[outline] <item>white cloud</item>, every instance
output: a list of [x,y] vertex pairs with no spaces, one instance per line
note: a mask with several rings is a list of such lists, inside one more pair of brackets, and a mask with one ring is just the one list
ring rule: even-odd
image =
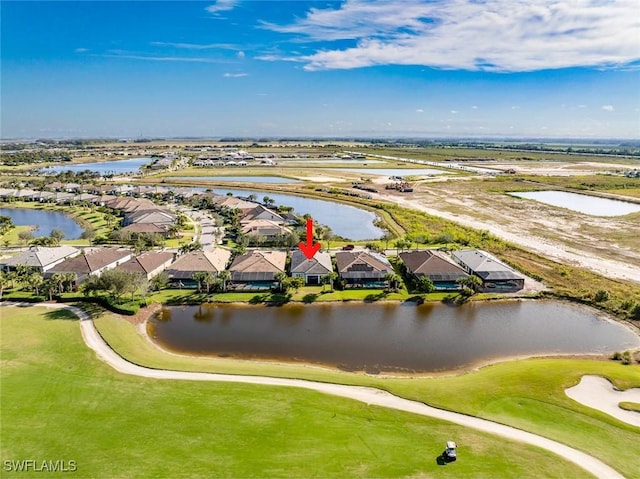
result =
[[607,104],[609,105],[603,105],[601,109],[609,112],[614,111],[614,109],[613,105]]
[[476,105],[474,105],[470,108],[476,110],[476,109],[480,108]]
[[245,57],[246,56],[244,51],[238,51],[237,53],[237,57],[240,59],[244,59]]
[[221,63],[214,59],[198,57],[185,57],[163,56],[153,56],[141,55],[115,52],[113,53],[101,55],[105,57],[116,58],[140,60],[148,61],[171,62],[205,63]]
[[85,48],[77,48],[73,51],[76,53],[85,53],[89,51],[89,49]]
[[415,112],[419,113],[423,113],[424,111],[425,110],[420,108],[415,110],[417,111]]
[[237,4],[239,0],[217,0],[217,2],[205,8],[206,11],[213,14],[217,14],[219,12],[232,10]]
[[378,65],[423,65],[436,68],[511,72],[586,66],[604,68],[634,64],[640,60],[640,50],[636,38],[628,33],[640,30],[637,0],[576,0],[568,3],[555,0],[488,0],[484,1],[470,0],[347,0],[336,9],[311,8],[306,16],[289,25],[262,24],[264,28],[299,36],[314,41],[352,40],[356,45],[346,48],[324,48],[309,55],[298,55],[286,58],[272,56],[262,58],[304,62],[306,70],[346,69]]
[[456,114],[459,112],[456,110],[451,110],[451,114]]
[[248,76],[248,74],[246,73],[224,73],[223,77],[224,76],[226,78],[240,78]]
[[234,45],[221,43],[207,44],[182,43],[176,42],[163,42],[155,41],[150,44],[154,46],[165,47],[169,47],[179,49],[200,50],[217,49],[232,50],[236,48]]

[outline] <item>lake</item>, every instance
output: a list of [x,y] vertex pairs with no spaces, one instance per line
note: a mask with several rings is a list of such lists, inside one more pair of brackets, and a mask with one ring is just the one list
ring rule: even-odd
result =
[[336,170],[364,174],[384,176],[423,176],[447,174],[450,172],[436,169],[411,169],[389,168],[336,168]]
[[196,176],[177,176],[175,177],[167,177],[167,179],[176,180],[208,181],[238,182],[255,183],[282,184],[299,183],[302,181],[300,180],[276,176]]
[[0,215],[9,216],[15,225],[19,225],[38,226],[38,229],[33,231],[33,237],[42,237],[49,236],[52,229],[57,228],[61,230],[65,233],[65,239],[79,239],[84,230],[73,219],[59,212],[29,209],[25,208],[0,208]]
[[121,175],[131,173],[138,173],[141,167],[154,161],[154,158],[131,158],[133,159],[118,160],[103,162],[84,163],[53,166],[47,167],[42,170],[46,173],[59,173],[63,171],[72,171],[76,173],[88,170],[104,175],[110,174],[117,175]]
[[574,211],[595,216],[604,216],[608,217],[625,215],[631,213],[640,212],[640,204],[574,193],[550,190],[548,191],[518,192],[509,193],[510,195],[522,198],[535,200],[550,205],[565,208]]
[[315,222],[331,227],[335,234],[354,241],[381,238],[385,232],[373,224],[377,218],[374,213],[363,209],[335,202],[266,191],[239,189],[227,189],[213,188],[215,193],[224,195],[229,192],[238,197],[246,197],[254,193],[261,202],[264,196],[274,199],[276,205],[284,205],[293,207],[296,213],[300,215],[309,213]]
[[507,301],[484,303],[475,302],[456,307],[440,304],[335,304],[287,305],[279,307],[202,304],[198,306],[166,307],[148,323],[148,333],[161,347],[180,353],[319,364],[350,370],[401,372],[431,372],[468,367],[479,363],[517,356],[605,353],[639,347],[640,339],[622,325],[603,319],[592,309],[556,301]]

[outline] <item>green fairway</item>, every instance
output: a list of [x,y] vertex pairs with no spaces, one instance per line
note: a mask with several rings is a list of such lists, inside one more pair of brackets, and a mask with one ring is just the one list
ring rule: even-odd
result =
[[338,383],[375,386],[401,396],[422,401],[434,406],[457,411],[511,425],[560,441],[594,455],[631,477],[640,469],[640,457],[634,447],[620,447],[620,444],[637,444],[640,439],[640,430],[573,401],[564,394],[564,389],[577,384],[584,374],[608,376],[619,388],[640,387],[640,366],[624,366],[619,363],[593,360],[551,359],[536,359],[506,362],[487,367],[472,373],[436,378],[378,378],[361,374],[346,373],[299,365],[284,366],[271,363],[260,363],[222,359],[191,358],[161,352],[136,332],[133,325],[112,315],[105,315],[95,322],[103,337],[124,357],[135,363],[159,368],[302,378]]
[[[2,477],[43,477],[41,472],[9,473],[6,460],[75,461],[77,478],[262,477],[532,477],[588,477],[580,469],[549,453],[443,422],[298,389],[217,383],[153,380],[121,375],[99,361],[82,341],[78,323],[69,313],[38,308],[1,307],[2,334]],[[448,439],[459,443],[459,461],[439,466],[437,459]]]

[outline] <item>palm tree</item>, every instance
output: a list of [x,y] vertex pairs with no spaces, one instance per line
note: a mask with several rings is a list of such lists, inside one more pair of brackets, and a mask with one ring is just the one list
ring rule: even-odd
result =
[[39,290],[43,283],[44,283],[44,279],[40,273],[34,272],[29,275],[26,279],[26,281],[30,288],[33,289],[37,297],[39,294]]
[[384,277],[383,279],[389,284],[389,288],[395,290],[393,291],[397,291],[399,285],[402,280],[402,279],[398,274],[394,273],[387,273]]
[[323,285],[323,291],[325,283],[330,285],[330,290],[333,291],[334,286],[334,282],[338,277],[337,273],[336,273],[332,271],[322,277],[321,281]]
[[275,275],[274,278],[278,283],[278,289],[279,291],[283,291],[283,289],[284,283],[287,278],[287,276],[285,272],[280,272]]
[[204,286],[205,284],[207,294],[211,293],[210,292],[211,285],[215,283],[216,279],[216,277],[210,272],[206,272],[204,278],[203,277]]
[[460,278],[456,281],[463,289],[466,294],[471,295],[475,294],[479,290],[482,285],[482,280],[477,276],[472,274],[468,276]]
[[62,293],[64,291],[65,275],[64,273],[56,273],[51,276],[51,281],[55,287],[55,288],[58,293]]
[[4,290],[9,284],[9,279],[7,275],[4,271],[0,270],[0,300],[2,299],[2,295]]
[[227,270],[223,270],[218,273],[218,278],[221,282],[221,286],[222,292],[226,292],[227,285],[227,281],[231,279],[231,273]]
[[192,279],[197,282],[197,290],[199,294],[201,291],[202,285],[204,282],[206,278],[207,273],[202,271],[198,272],[194,272],[192,275]]
[[63,273],[64,278],[64,282],[67,286],[69,292],[71,292],[72,291],[74,286],[77,282],[77,274],[73,272],[69,272],[67,273]]

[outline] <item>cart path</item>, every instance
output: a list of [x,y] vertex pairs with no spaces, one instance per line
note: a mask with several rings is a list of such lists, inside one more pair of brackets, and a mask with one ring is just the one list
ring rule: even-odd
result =
[[566,395],[572,399],[584,405],[601,411],[622,421],[635,426],[640,427],[640,413],[632,411],[625,410],[619,407],[619,402],[631,402],[640,403],[640,388],[634,388],[623,391],[616,390],[611,382],[601,376],[584,375],[579,384],[565,390]]
[[[230,382],[260,385],[301,388],[355,400],[371,405],[379,406],[443,420],[542,448],[571,461],[598,478],[624,479],[624,476],[600,460],[581,451],[547,438],[512,427],[487,420],[450,411],[434,408],[423,403],[402,398],[376,388],[316,382],[307,380],[255,376],[233,375],[152,369],[130,363],[116,353],[101,337],[90,317],[79,308],[62,304],[38,304],[53,308],[66,308],[78,316],[83,339],[88,347],[94,351],[99,358],[120,373],[148,378],[180,380]],[[19,303],[5,304],[16,305]]]

